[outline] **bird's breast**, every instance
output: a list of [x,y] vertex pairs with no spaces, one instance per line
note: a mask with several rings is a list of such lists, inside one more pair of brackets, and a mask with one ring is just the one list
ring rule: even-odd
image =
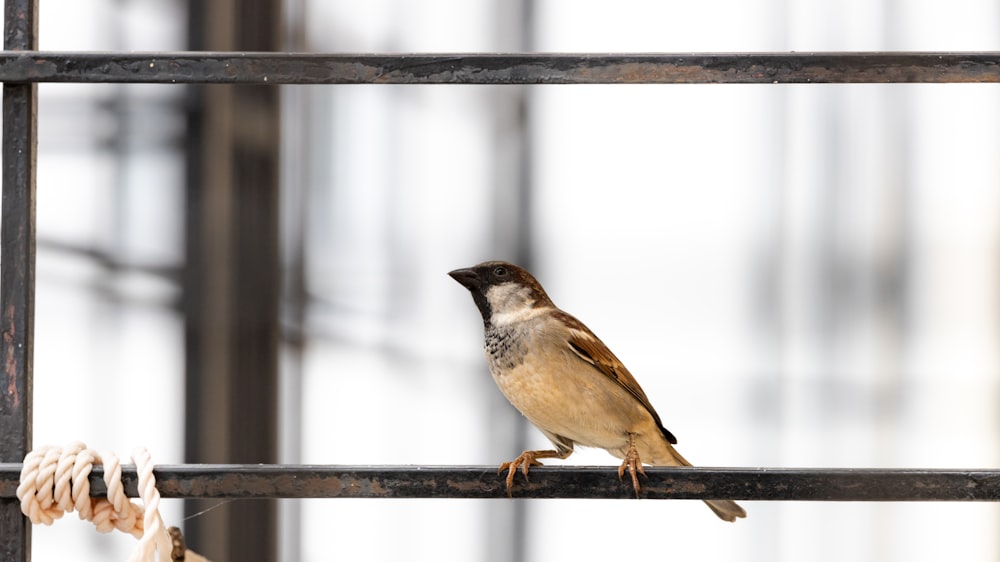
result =
[[544,325],[528,324],[487,330],[485,348],[490,371],[498,387],[515,408],[537,427],[545,432],[563,437],[585,446],[616,449],[623,445],[629,432],[648,425],[652,419],[643,406],[616,383],[574,354],[566,342],[545,330]]

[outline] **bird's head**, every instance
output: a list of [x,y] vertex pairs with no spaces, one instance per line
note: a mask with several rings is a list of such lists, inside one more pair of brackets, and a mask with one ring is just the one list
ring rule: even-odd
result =
[[554,306],[542,287],[529,272],[515,265],[500,261],[488,261],[469,268],[452,271],[448,274],[471,292],[474,300],[482,315],[485,324],[502,325],[524,321]]

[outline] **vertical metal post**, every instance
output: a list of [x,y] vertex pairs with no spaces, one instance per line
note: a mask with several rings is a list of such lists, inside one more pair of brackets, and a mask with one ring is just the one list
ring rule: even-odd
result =
[[[186,332],[186,459],[195,463],[272,463],[278,461],[278,354],[280,278],[278,211],[280,112],[278,87],[212,84],[192,87],[189,118],[185,296]],[[191,50],[254,51],[281,51],[281,2],[277,0],[219,0],[212,2],[189,2],[189,42]],[[192,548],[215,560],[277,560],[277,511],[275,501],[255,501],[238,505],[230,503],[187,522],[185,533]],[[200,512],[217,502],[193,501],[185,504],[189,514]]]
[[[20,462],[32,444],[32,375],[35,273],[35,175],[37,135],[36,125],[37,89],[36,84],[5,84],[3,88],[2,201],[0,224],[0,319],[2,323],[3,374],[0,396],[0,462]],[[21,513],[17,500],[0,500],[0,561],[25,562],[31,560],[30,524]],[[4,15],[4,50],[37,50],[37,0],[6,0]]]

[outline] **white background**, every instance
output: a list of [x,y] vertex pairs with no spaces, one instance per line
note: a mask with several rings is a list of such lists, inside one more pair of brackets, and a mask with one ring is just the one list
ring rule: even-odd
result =
[[[690,460],[712,466],[989,468],[1000,464],[998,245],[1000,238],[1000,87],[993,85],[532,86],[533,192],[534,271],[556,303],[588,324],[630,368]],[[337,464],[500,464],[521,450],[497,438],[517,418],[490,382],[480,353],[481,321],[466,291],[445,275],[451,269],[511,255],[504,243],[511,225],[495,220],[507,192],[497,189],[499,109],[511,89],[476,86],[286,87],[285,143],[301,148],[285,154],[286,210],[307,200],[303,215],[308,263],[307,345],[301,371],[287,369],[286,421],[286,462]],[[182,462],[183,321],[168,305],[180,289],[156,276],[108,270],[53,243],[99,248],[131,263],[177,265],[182,259],[182,160],[177,152],[143,142],[179,124],[144,121],[140,110],[182,92],[163,86],[44,85],[40,88],[39,227],[35,419],[35,444],[80,441],[124,454],[143,444],[163,463]],[[746,503],[748,519],[725,525],[698,501],[525,501],[526,560],[639,558],[711,560],[996,560],[1000,555],[997,504]],[[535,47],[539,51],[626,52],[912,50],[1000,50],[1000,15],[994,2],[601,2],[539,1]],[[285,554],[288,560],[504,560],[518,550],[510,523],[516,501],[306,500],[286,503]],[[518,50],[497,23],[505,17],[503,2],[309,0],[288,9],[305,31],[305,49],[321,52],[448,52]],[[42,2],[42,49],[182,49],[184,14],[167,0]],[[34,533],[34,560],[123,560],[134,542],[129,536],[101,536],[72,516]],[[108,130],[106,115],[73,111],[73,99],[121,99],[136,111],[135,131]],[[602,451],[579,451],[564,464],[618,464]],[[121,155],[87,139],[103,135],[128,141]],[[181,518],[180,503],[167,501],[163,512],[169,525]],[[547,446],[540,433],[529,431],[529,446]],[[119,33],[99,32],[112,21]]]

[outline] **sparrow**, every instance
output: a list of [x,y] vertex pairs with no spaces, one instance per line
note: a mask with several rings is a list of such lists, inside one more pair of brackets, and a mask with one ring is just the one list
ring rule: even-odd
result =
[[[492,378],[510,403],[553,443],[554,450],[529,450],[500,466],[498,472],[506,471],[506,489],[510,496],[518,467],[527,480],[529,467],[541,465],[540,459],[569,457],[576,445],[603,449],[623,461],[618,470],[620,480],[628,470],[637,498],[640,487],[637,474],[645,475],[643,464],[666,466],[692,466],[673,446],[678,440],[666,428],[641,387],[621,362],[595,334],[576,318],[556,307],[543,288],[528,271],[507,262],[489,261],[472,267],[451,271],[449,275],[470,291],[484,322],[484,351]],[[705,500],[706,504],[724,521],[746,516],[744,509],[731,500]]]

